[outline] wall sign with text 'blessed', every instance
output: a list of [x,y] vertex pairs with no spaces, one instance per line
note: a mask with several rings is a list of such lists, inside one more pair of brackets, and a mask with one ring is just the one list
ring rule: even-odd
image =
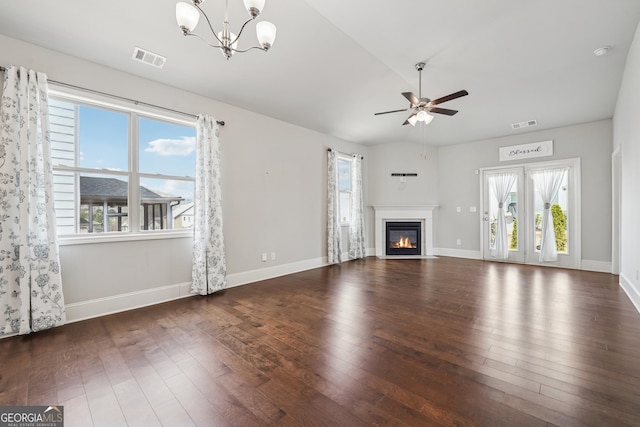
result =
[[506,161],[530,158],[549,156],[553,155],[553,140],[524,144],[499,148],[499,161]]

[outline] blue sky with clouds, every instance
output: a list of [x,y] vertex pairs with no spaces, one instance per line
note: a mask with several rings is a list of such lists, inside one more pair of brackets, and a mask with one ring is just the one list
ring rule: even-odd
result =
[[[138,124],[139,132],[139,171],[144,173],[194,177],[195,169],[195,128],[141,117]],[[100,108],[80,107],[79,133],[80,147],[80,167],[128,171],[128,125],[129,115]],[[180,195],[188,199],[193,199],[193,183],[176,181],[152,179],[143,179],[140,184],[155,191],[173,195]]]

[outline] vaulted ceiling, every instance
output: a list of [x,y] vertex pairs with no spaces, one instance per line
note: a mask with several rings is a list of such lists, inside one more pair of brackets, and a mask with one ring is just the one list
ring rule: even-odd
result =
[[[627,53],[640,19],[640,1],[636,0],[514,0],[403,0],[395,2],[376,0],[268,0],[260,19],[271,21],[277,26],[277,38],[270,52],[251,51],[233,56],[228,62],[219,52],[196,39],[183,37],[175,22],[175,0],[120,0],[98,1],[76,0],[25,0],[0,3],[0,33],[12,37],[176,87],[356,143],[369,144],[420,140],[420,128],[402,125],[408,112],[374,116],[376,112],[409,107],[401,92],[419,92],[416,62],[427,62],[423,74],[422,95],[434,99],[465,88],[471,94],[441,106],[461,111],[453,117],[438,115],[426,129],[426,142],[436,145],[451,144],[604,119],[612,117]],[[131,60],[136,45],[168,58],[164,69],[157,69]],[[225,2],[218,0],[207,0],[203,5],[217,30],[221,25]],[[231,0],[229,16],[232,30],[237,30],[247,15],[240,0]],[[250,23],[240,40],[240,49],[255,44],[255,27]],[[536,119],[538,126],[514,131],[510,124]],[[597,56],[592,52],[600,46],[611,46],[608,55]],[[206,31],[203,22],[196,32]]]

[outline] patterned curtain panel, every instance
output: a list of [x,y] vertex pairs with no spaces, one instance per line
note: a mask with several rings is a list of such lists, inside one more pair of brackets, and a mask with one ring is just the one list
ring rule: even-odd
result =
[[497,222],[496,226],[495,239],[490,249],[490,254],[497,259],[501,259],[506,260],[509,256],[509,244],[507,232],[504,204],[508,201],[511,189],[516,181],[516,175],[511,173],[502,173],[489,176],[489,185],[494,196],[498,203],[497,210]]
[[351,188],[352,192],[351,203],[351,217],[349,233],[349,259],[364,258],[366,250],[365,246],[364,219],[363,185],[362,178],[362,159],[360,155],[354,155],[353,158],[351,172]]
[[221,196],[220,158],[219,129],[215,119],[211,116],[199,115],[197,123],[197,136],[196,159],[194,234],[194,241],[191,292],[195,294],[206,295],[217,291],[226,287],[226,265],[223,232],[223,222]]
[[62,325],[66,319],[62,288],[52,191],[52,172],[49,133],[47,78],[45,74],[11,66],[5,72],[0,111],[0,311],[0,335],[14,333],[24,334]]
[[342,262],[342,253],[341,230],[339,216],[338,181],[338,156],[336,150],[328,150],[328,184],[327,188],[328,208],[327,228],[328,236],[328,263],[331,264]]
[[539,262],[550,262],[557,261],[558,256],[554,225],[550,207],[552,202],[557,196],[567,171],[566,169],[551,169],[547,170],[531,172],[531,176],[535,187],[542,199],[543,206],[540,253]]

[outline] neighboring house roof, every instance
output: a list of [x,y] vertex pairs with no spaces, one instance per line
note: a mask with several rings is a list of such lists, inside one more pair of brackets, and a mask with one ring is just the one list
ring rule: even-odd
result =
[[192,202],[184,205],[180,205],[173,209],[172,213],[174,218],[177,218],[178,216],[185,215],[194,215],[193,209],[194,207],[194,203]]
[[[128,182],[113,178],[105,178],[80,176],[80,194],[82,202],[93,202],[116,201],[126,202],[128,195]],[[177,196],[160,195],[140,185],[140,196],[143,203],[182,201],[183,197]]]

